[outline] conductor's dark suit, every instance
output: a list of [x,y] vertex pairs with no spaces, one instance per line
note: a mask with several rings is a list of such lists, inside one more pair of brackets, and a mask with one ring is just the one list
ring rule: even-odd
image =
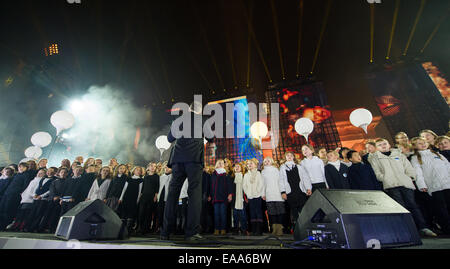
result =
[[170,143],[175,142],[169,159],[168,166],[172,168],[172,179],[169,186],[169,191],[167,201],[165,206],[163,228],[161,232],[161,236],[167,236],[175,230],[176,218],[175,210],[179,197],[182,186],[186,178],[188,178],[188,206],[187,219],[185,229],[185,237],[188,238],[199,233],[202,196],[202,173],[204,165],[204,138],[194,138],[194,118],[201,117],[202,127],[204,121],[202,115],[191,113],[191,125],[192,129],[191,136],[187,138],[183,137],[176,139],[170,130],[168,137]]

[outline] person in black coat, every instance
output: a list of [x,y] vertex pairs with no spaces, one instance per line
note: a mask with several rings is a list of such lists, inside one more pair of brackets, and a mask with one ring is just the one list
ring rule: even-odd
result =
[[439,147],[439,151],[437,151],[441,154],[450,162],[450,137],[446,136],[441,136],[437,138],[435,144]]
[[382,183],[378,181],[373,169],[370,165],[362,162],[362,159],[359,153],[355,151],[351,151],[347,153],[347,158],[353,163],[349,170],[349,181],[351,189],[362,190],[383,190]]
[[39,225],[38,232],[43,232],[47,230],[51,233],[54,233],[56,230],[56,226],[57,226],[61,210],[61,206],[60,203],[64,189],[64,184],[66,180],[68,173],[68,168],[63,167],[58,170],[57,175],[57,179],[52,182],[49,188],[50,193],[49,194],[50,202],[49,200],[48,206],[46,212]]
[[138,202],[139,202],[142,190],[142,177],[143,171],[140,166],[135,166],[131,173],[131,177],[127,178],[126,182],[119,201],[121,209],[121,218],[127,220],[127,224],[128,234],[132,234],[134,231],[133,229],[138,215]]
[[97,175],[95,172],[96,166],[92,164],[87,166],[87,168],[81,178],[80,184],[76,193],[73,198],[75,203],[75,205],[86,200],[93,183],[97,177]]
[[325,169],[325,175],[326,179],[329,189],[350,189],[348,178],[348,173],[349,169],[347,165],[343,164],[339,159],[339,154],[335,151],[329,151],[327,154],[328,162],[324,169]]
[[24,228],[24,232],[34,232],[38,230],[40,223],[46,212],[50,201],[50,186],[54,180],[56,180],[55,176],[58,169],[55,167],[50,167],[47,171],[45,178],[41,179],[34,193],[34,199],[29,217],[27,223],[28,223]]
[[29,167],[27,163],[20,163],[18,167],[18,174],[15,175],[11,183],[10,183],[5,191],[1,201],[0,202],[0,230],[4,231],[8,224],[10,224],[17,212],[21,199],[21,193],[25,190],[32,178],[30,180],[30,175],[31,174],[27,173]]
[[142,234],[146,234],[151,231],[156,229],[157,201],[157,197],[159,189],[159,176],[156,172],[156,163],[151,162],[147,168],[148,174],[144,177],[141,198],[139,202],[138,216],[139,224],[139,229]]
[[65,180],[63,190],[61,194],[61,198],[60,202],[61,208],[60,216],[64,215],[67,211],[71,210],[76,204],[74,198],[77,192],[81,182],[81,175],[83,174],[84,170],[81,166],[77,166],[72,169],[73,173],[70,177]]
[[207,201],[210,194],[210,187],[211,175],[209,172],[209,168],[205,167],[202,174],[202,199],[201,220],[201,224],[202,232],[205,233],[212,233],[214,229],[213,222],[213,208],[211,202]]
[[122,164],[117,166],[114,172],[113,178],[111,182],[106,195],[105,200],[106,205],[108,206],[116,212],[116,214],[120,215],[119,206],[119,200],[126,182],[128,181],[129,175],[128,169],[126,165]]
[[[161,239],[165,240],[169,239],[169,235],[174,232],[176,221],[176,207],[184,181],[188,178],[188,192],[189,200],[187,217],[185,231],[185,236],[186,240],[203,240],[199,233],[200,227],[200,217],[202,202],[202,172],[204,164],[204,141],[203,130],[207,131],[207,139],[212,139],[214,136],[209,125],[203,126],[202,104],[198,102],[194,102],[188,111],[183,111],[182,119],[190,120],[190,132],[186,134],[182,133],[172,133],[172,130],[184,130],[183,124],[180,126],[172,126],[171,130],[168,135],[168,141],[171,143],[175,142],[169,159],[168,166],[173,170],[173,177],[170,183],[168,196],[164,213],[164,217],[163,228],[161,232]],[[174,124],[179,122],[176,120]]]
[[7,167],[1,170],[3,171],[2,176],[0,179],[0,202],[2,198],[4,193],[13,179],[14,175],[14,170],[11,168]]

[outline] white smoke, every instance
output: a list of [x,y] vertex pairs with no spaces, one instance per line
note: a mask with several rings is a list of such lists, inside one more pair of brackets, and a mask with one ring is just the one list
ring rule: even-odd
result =
[[[150,109],[137,107],[133,102],[132,98],[124,91],[108,85],[103,87],[95,86],[90,87],[87,93],[78,100],[73,100],[68,107],[68,111],[74,114],[76,121],[75,125],[65,133],[66,142],[71,148],[71,156],[79,155],[86,157],[102,158],[104,163],[108,161],[112,158],[117,158],[120,163],[127,163],[137,159],[146,161],[155,160],[159,160],[160,152],[155,146],[155,141],[158,136],[166,133],[170,126],[162,129],[152,128],[152,113]],[[140,131],[140,137],[137,150],[134,146],[138,127]]]

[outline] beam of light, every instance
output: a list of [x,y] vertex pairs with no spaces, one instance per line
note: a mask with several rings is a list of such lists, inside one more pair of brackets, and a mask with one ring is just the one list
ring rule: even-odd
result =
[[126,32],[124,40],[122,44],[120,56],[120,61],[118,75],[118,80],[120,83],[122,76],[122,72],[126,57],[128,50],[128,45],[130,41],[134,35],[134,31],[132,29],[130,32],[130,28],[135,29],[134,27],[131,27],[132,21],[129,17],[134,18],[134,12],[136,8],[136,2],[133,2],[133,4],[131,8],[130,13],[125,19],[126,22],[127,20],[126,27]]
[[190,51],[186,48],[186,50],[187,54],[193,63],[195,67],[201,76],[202,78],[205,82],[209,90],[213,89],[212,88],[211,84],[205,75],[196,59],[195,58]]
[[420,51],[422,54],[427,47],[437,32],[439,28],[442,23],[446,18],[448,15],[450,11],[450,6],[446,11],[444,15],[442,16],[432,32],[425,43],[423,47]]
[[297,64],[296,77],[299,78],[300,76],[300,67],[301,53],[302,35],[302,25],[304,6],[304,1],[302,0],[300,0],[299,15],[298,34],[298,43],[297,60]]
[[327,24],[328,19],[332,4],[333,0],[328,0],[328,1],[322,26],[320,34],[318,43],[316,48],[313,62],[312,67],[310,73],[313,74],[317,61],[321,45],[323,37]]
[[144,66],[144,68],[146,72],[151,83],[153,89],[155,89],[155,93],[156,92],[160,102],[162,102],[163,99],[161,95],[160,91],[156,85],[155,79],[151,70],[146,60],[145,59],[144,54],[141,47],[138,46],[135,39],[133,43],[134,43],[134,46],[139,55],[139,57]]
[[134,149],[137,150],[139,146],[139,143],[141,135],[141,131],[139,127],[138,127],[136,131],[136,134],[134,142]]
[[279,31],[278,20],[274,0],[271,0],[270,2],[271,6],[273,22],[274,26],[276,39],[277,43],[278,52],[280,60],[281,69],[282,73],[282,78],[283,80],[286,79],[285,69],[284,66],[282,53],[281,46],[280,35]]
[[416,16],[413,26],[408,39],[407,43],[403,52],[403,56],[406,56],[407,53],[413,37],[416,30],[417,25],[419,21],[425,5],[426,4],[426,0],[421,0],[420,8],[419,9]]
[[50,43],[48,38],[44,30],[43,29],[41,24],[36,14],[33,4],[38,2],[35,2],[31,1],[29,6],[29,16],[27,17],[31,18],[33,24],[39,34],[40,39],[41,41],[42,47],[48,47],[46,46]]
[[[233,51],[230,34],[230,27],[226,27],[229,25],[227,24],[225,15],[221,17],[224,19],[222,20],[226,36],[227,44],[227,49],[230,60],[232,73],[234,85],[234,87],[237,87],[238,85],[236,73],[235,64],[233,53]],[[225,0],[223,0],[219,3],[221,3],[221,9],[224,10],[225,10],[224,1]]]
[[169,90],[170,96],[172,100],[173,101],[174,101],[174,97],[172,89],[170,84],[166,66],[164,58],[163,58],[159,42],[159,40],[156,34],[154,35],[155,45],[156,45],[158,54],[160,59],[161,65],[166,83]]
[[261,48],[257,39],[255,33],[253,29],[252,21],[246,11],[245,13],[246,19],[247,19],[250,32],[252,38],[254,42],[261,61],[263,63],[264,69],[268,78],[270,83],[274,82],[273,81],[271,76],[267,65]]
[[374,55],[374,25],[375,9],[375,5],[376,4],[372,3],[370,5],[370,63],[373,63]]
[[[247,26],[248,31],[247,58],[247,74],[246,87],[248,88],[250,87],[250,83],[251,65],[251,39],[252,39],[251,35],[251,31],[250,24],[248,24],[248,28]],[[253,19],[253,3],[254,2],[250,1],[249,12],[249,16],[251,22]]]
[[222,88],[223,89],[225,89],[224,83],[222,77],[218,68],[217,62],[209,42],[206,31],[201,20],[197,10],[193,3],[191,6],[192,6],[197,21],[204,41],[209,55],[219,81]]
[[400,4],[400,0],[396,0],[394,13],[390,36],[386,58],[386,59],[390,59],[390,55],[391,49],[396,27],[399,10]]

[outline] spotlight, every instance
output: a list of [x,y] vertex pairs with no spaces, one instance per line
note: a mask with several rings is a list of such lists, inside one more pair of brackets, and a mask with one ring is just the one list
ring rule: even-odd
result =
[[82,103],[80,100],[75,100],[70,103],[70,112],[76,113],[75,114],[80,112],[83,111],[84,107],[83,101]]
[[67,139],[70,137],[67,133],[63,133],[65,134],[62,134],[62,138]]

